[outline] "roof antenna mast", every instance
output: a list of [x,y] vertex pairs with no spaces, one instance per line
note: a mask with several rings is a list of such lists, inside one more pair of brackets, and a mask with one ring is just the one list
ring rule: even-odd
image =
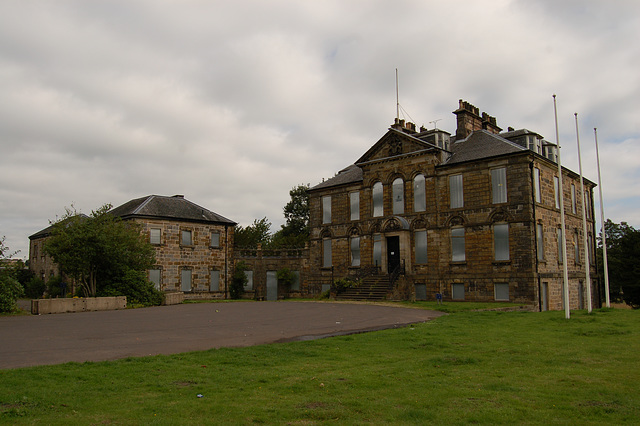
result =
[[399,98],[398,79],[398,70],[397,68],[395,69],[396,73],[396,101],[397,99],[396,108],[396,119],[398,122],[399,118],[399,110],[400,106],[399,102]]

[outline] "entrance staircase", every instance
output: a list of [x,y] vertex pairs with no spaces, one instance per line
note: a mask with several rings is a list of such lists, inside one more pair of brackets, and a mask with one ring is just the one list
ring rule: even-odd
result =
[[386,299],[389,288],[389,275],[373,275],[363,278],[360,286],[347,289],[336,296],[336,300],[368,301],[380,301]]

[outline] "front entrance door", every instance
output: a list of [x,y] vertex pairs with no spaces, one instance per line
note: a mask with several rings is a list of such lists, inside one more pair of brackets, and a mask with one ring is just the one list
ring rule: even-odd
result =
[[277,301],[278,287],[276,271],[267,271],[266,290],[266,296],[267,301]]
[[400,249],[399,236],[386,237],[387,247],[388,271],[390,273],[394,271],[400,264]]

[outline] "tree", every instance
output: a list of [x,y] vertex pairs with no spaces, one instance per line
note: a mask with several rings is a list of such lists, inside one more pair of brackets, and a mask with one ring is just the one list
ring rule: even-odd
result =
[[[611,292],[614,299],[621,299],[635,309],[640,308],[640,230],[636,230],[625,222],[617,224],[608,219],[605,223],[604,228],[606,233],[609,277]],[[599,236],[598,265],[601,275],[603,273],[602,246],[602,238]]]
[[229,289],[231,299],[239,299],[243,292],[244,292],[244,288],[248,281],[245,271],[249,268],[247,266],[242,260],[236,264]]
[[107,204],[92,212],[89,217],[79,214],[73,209],[69,209],[61,219],[53,224],[51,235],[46,241],[44,249],[60,267],[61,271],[81,285],[84,296],[126,295],[131,303],[156,304],[159,296],[146,276],[146,272],[155,262],[155,250],[141,233],[141,226],[133,221],[123,221],[108,212],[112,205]]
[[309,197],[308,192],[309,188],[309,184],[306,185],[299,185],[293,188],[289,192],[291,199],[283,209],[286,221],[279,231],[275,233],[272,239],[272,248],[287,247],[302,247],[309,240]]
[[259,220],[255,219],[252,225],[245,227],[237,226],[234,235],[234,243],[236,247],[245,248],[256,248],[258,244],[262,244],[266,248],[269,244],[271,240],[270,228],[271,224],[266,217]]
[[11,253],[9,249],[4,243],[6,238],[3,236],[0,240],[0,265],[4,267],[0,271],[0,312],[12,312],[17,309],[16,302],[18,299],[24,292],[23,288],[16,278],[16,272],[15,268],[8,266],[5,267],[5,264],[16,252]]

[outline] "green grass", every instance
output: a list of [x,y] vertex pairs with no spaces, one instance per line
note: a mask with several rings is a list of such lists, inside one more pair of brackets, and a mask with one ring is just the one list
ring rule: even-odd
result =
[[564,312],[461,312],[405,328],[311,341],[217,350],[98,363],[69,364],[0,371],[0,424],[161,424],[220,423],[315,424],[322,423],[425,424],[512,424],[516,423],[555,424],[603,424],[640,423],[640,311],[606,310],[572,312],[572,319],[564,320]]

